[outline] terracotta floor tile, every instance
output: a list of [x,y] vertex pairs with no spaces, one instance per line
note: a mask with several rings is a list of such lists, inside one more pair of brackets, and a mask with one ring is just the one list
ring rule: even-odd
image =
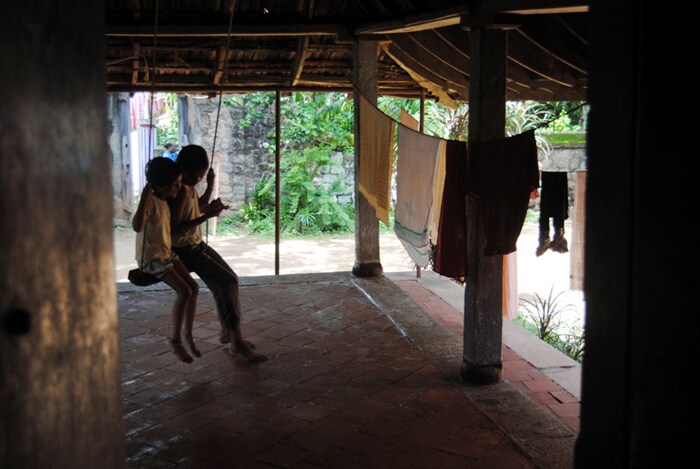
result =
[[[264,467],[335,468],[380,467],[471,467],[473,459],[500,444],[511,445],[513,459],[527,468],[528,462],[500,430],[473,406],[441,372],[393,326],[386,316],[347,280],[328,282],[243,287],[243,332],[271,360],[254,366],[239,356],[229,356],[226,347],[218,343],[219,328],[210,292],[201,290],[195,331],[203,356],[189,365],[178,362],[166,345],[173,294],[169,291],[119,295],[120,311],[126,312],[122,332],[122,370],[128,445],[129,467]],[[441,312],[446,328],[462,328],[459,317],[452,314],[445,302],[425,293],[421,299]],[[552,390],[551,398],[558,404],[566,398]],[[509,361],[517,362],[515,355],[508,354]]]

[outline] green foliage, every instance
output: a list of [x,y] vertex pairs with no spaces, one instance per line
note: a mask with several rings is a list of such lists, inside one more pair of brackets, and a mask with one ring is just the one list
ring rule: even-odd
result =
[[545,129],[550,132],[580,132],[585,130],[586,121],[588,112],[588,106],[579,107],[584,103],[577,101],[564,101],[562,102],[547,102],[542,104],[541,107],[549,124]]
[[[289,233],[305,233],[353,231],[353,207],[338,205],[336,195],[342,192],[343,182],[340,178],[331,184],[320,184],[319,177],[331,164],[331,151],[341,151],[346,154],[354,151],[353,120],[353,102],[345,93],[308,93],[296,92],[281,99],[281,133],[282,195],[280,216],[283,230]],[[439,137],[467,141],[469,104],[463,104],[454,110],[426,99],[424,113],[425,132]],[[265,233],[274,229],[274,180],[268,177],[260,181],[236,218],[254,232]],[[554,104],[527,101],[523,102],[508,102],[506,111],[507,133],[512,135],[543,126],[558,110]],[[242,107],[244,115],[240,126],[245,128],[260,120],[269,118],[275,103],[275,93],[254,93],[245,95],[229,95],[224,100],[225,105]],[[401,109],[418,119],[420,115],[420,100],[380,97],[377,104],[380,109],[398,122]],[[541,150],[550,151],[549,142],[538,133],[536,139]],[[269,152],[274,151],[274,135],[270,135]]]
[[222,100],[223,104],[231,106],[244,107],[245,113],[240,122],[240,127],[244,129],[251,126],[254,122],[263,120],[270,109],[274,109],[275,103],[275,93],[258,92],[245,95],[230,95],[226,98]]
[[567,331],[562,322],[561,314],[575,309],[572,304],[565,304],[560,301],[561,292],[555,295],[552,288],[546,298],[536,293],[532,299],[521,298],[521,304],[524,309],[519,311],[515,321],[520,324],[527,330],[578,362],[582,360],[585,341],[581,327],[577,325],[569,326]]
[[[343,191],[344,181],[339,177],[329,187],[317,180],[322,169],[333,165],[330,149],[311,147],[285,153],[281,159],[281,185],[280,222],[282,231],[291,234],[300,234],[337,233],[351,231],[354,223],[352,207],[342,205],[337,202],[335,195]],[[251,200],[243,205],[238,216],[239,221],[245,223],[252,233],[266,233],[274,230],[274,177],[266,176],[255,187]]]
[[353,150],[354,141],[353,128],[354,117],[353,108],[353,101],[343,93],[309,93],[295,92],[290,98],[285,98],[281,104],[281,112],[284,122],[282,137],[282,149],[297,149],[307,145],[313,145],[339,151],[347,152]]
[[541,134],[549,143],[551,145],[582,144],[586,144],[586,134],[583,132],[542,132]]
[[[508,101],[506,104],[506,129],[508,136],[517,135],[532,129],[538,129],[545,125],[547,121],[547,114],[540,103],[532,101]],[[551,151],[551,147],[548,141],[538,131],[535,136],[538,149],[546,154]]]
[[[335,164],[331,160],[332,151],[351,152],[354,146],[353,125],[353,103],[344,93],[306,93],[296,92],[280,100],[281,122],[281,187],[280,216],[281,230],[287,233],[304,234],[347,232],[354,228],[354,208],[337,204],[336,195],[345,191],[343,178],[339,177],[330,184],[321,183],[320,176]],[[274,177],[266,176],[259,181],[249,199],[242,207],[236,219],[254,233],[269,233],[274,231]],[[255,93],[248,95],[231,95],[223,101],[226,105],[244,107],[244,116],[241,126],[246,127],[267,116],[275,103],[275,93]],[[273,144],[268,147],[270,152],[274,151],[274,135],[270,135]]]
[[177,109],[177,94],[173,93],[157,93],[155,97],[164,101],[165,105],[161,112],[155,119],[157,146],[162,149],[166,142],[172,142],[178,147],[178,129],[179,123]]
[[222,236],[233,235],[239,233],[239,223],[235,217],[228,216],[219,218],[217,222],[217,235]]
[[537,212],[533,210],[528,208],[526,213],[525,222],[538,222],[539,220],[539,212]]

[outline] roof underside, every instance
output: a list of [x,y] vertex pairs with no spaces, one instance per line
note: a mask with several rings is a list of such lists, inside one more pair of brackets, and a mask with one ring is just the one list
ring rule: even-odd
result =
[[108,91],[146,90],[209,93],[213,92],[288,91],[352,91],[353,43],[358,37],[378,41],[378,77],[379,94],[417,98],[423,88],[427,97],[467,102],[470,76],[469,29],[476,24],[494,24],[508,30],[507,98],[514,100],[586,100],[587,5],[579,0],[486,0],[473,2],[416,0],[241,0],[142,1],[108,0],[106,14]]

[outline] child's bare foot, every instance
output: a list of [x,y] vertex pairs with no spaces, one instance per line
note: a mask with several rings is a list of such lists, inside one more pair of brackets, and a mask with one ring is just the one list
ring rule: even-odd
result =
[[[227,344],[231,342],[231,340],[232,334],[236,333],[231,330],[226,328],[222,328],[219,339],[221,344]],[[246,340],[242,340],[249,348],[254,349],[257,347],[252,343]]]
[[192,336],[185,336],[185,339],[188,346],[193,355],[197,357],[201,357],[202,355],[198,348],[197,348],[195,344]]
[[186,363],[192,363],[193,359],[188,353],[180,341],[170,340],[169,342],[173,351],[178,358],[182,361]]
[[252,362],[257,363],[263,362],[268,360],[268,357],[264,355],[256,353],[246,342],[242,342],[244,343],[238,345],[230,344],[229,351],[232,354],[238,354],[242,355]]

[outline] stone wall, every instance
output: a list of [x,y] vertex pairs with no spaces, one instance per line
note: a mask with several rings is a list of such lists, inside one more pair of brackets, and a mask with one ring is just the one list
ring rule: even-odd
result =
[[[274,109],[257,109],[262,117],[252,120],[251,125],[245,125],[246,107],[237,105],[222,104],[216,130],[218,97],[211,98],[182,95],[179,100],[180,130],[180,145],[195,144],[203,146],[211,157],[215,130],[217,134],[214,163],[218,178],[218,196],[232,208],[224,212],[222,216],[232,216],[250,199],[257,183],[266,175],[274,176],[274,142],[275,124]],[[111,123],[110,144],[112,155],[112,183],[114,195],[115,224],[127,221],[130,212],[126,206],[133,201],[119,195],[119,191],[126,187],[125,177],[129,171],[128,161],[124,165],[120,160],[128,157],[128,152],[120,148],[119,120],[120,115],[117,95],[112,95],[108,100],[109,118]],[[587,171],[585,144],[553,146],[550,152],[540,152],[538,156],[541,171],[568,171],[570,208],[574,206],[576,171]],[[344,191],[335,195],[339,203],[352,204],[354,195],[354,155],[335,151],[332,155],[333,162],[316,181],[329,187],[339,176],[345,179]],[[539,198],[532,200],[531,208],[539,211]],[[206,186],[202,184],[197,188],[202,192]]]
[[[574,145],[559,145],[553,146],[549,152],[540,151],[538,154],[538,161],[541,171],[546,172],[568,172],[568,184],[569,202],[570,212],[574,205],[574,199],[576,180],[576,172],[583,171],[587,171],[586,144],[576,144]],[[538,211],[539,209],[539,198],[532,200],[531,208]]]
[[[256,184],[266,175],[274,176],[274,142],[275,124],[274,109],[258,109],[263,116],[259,119],[253,119],[251,124],[246,126],[242,125],[247,113],[244,106],[222,104],[220,112],[216,141],[215,166],[218,161],[219,195],[223,201],[231,206],[231,210],[224,212],[223,216],[233,215],[252,195]],[[196,98],[186,95],[184,106],[187,122],[180,122],[181,128],[187,129],[186,138],[181,138],[182,146],[186,142],[203,146],[211,156],[212,145],[214,141],[218,103],[218,98]],[[319,178],[318,182],[328,185],[332,184],[339,176],[345,178],[346,190],[336,196],[341,203],[353,203],[353,157],[336,151],[332,156],[334,163]],[[198,189],[202,191],[206,187],[202,184]]]

